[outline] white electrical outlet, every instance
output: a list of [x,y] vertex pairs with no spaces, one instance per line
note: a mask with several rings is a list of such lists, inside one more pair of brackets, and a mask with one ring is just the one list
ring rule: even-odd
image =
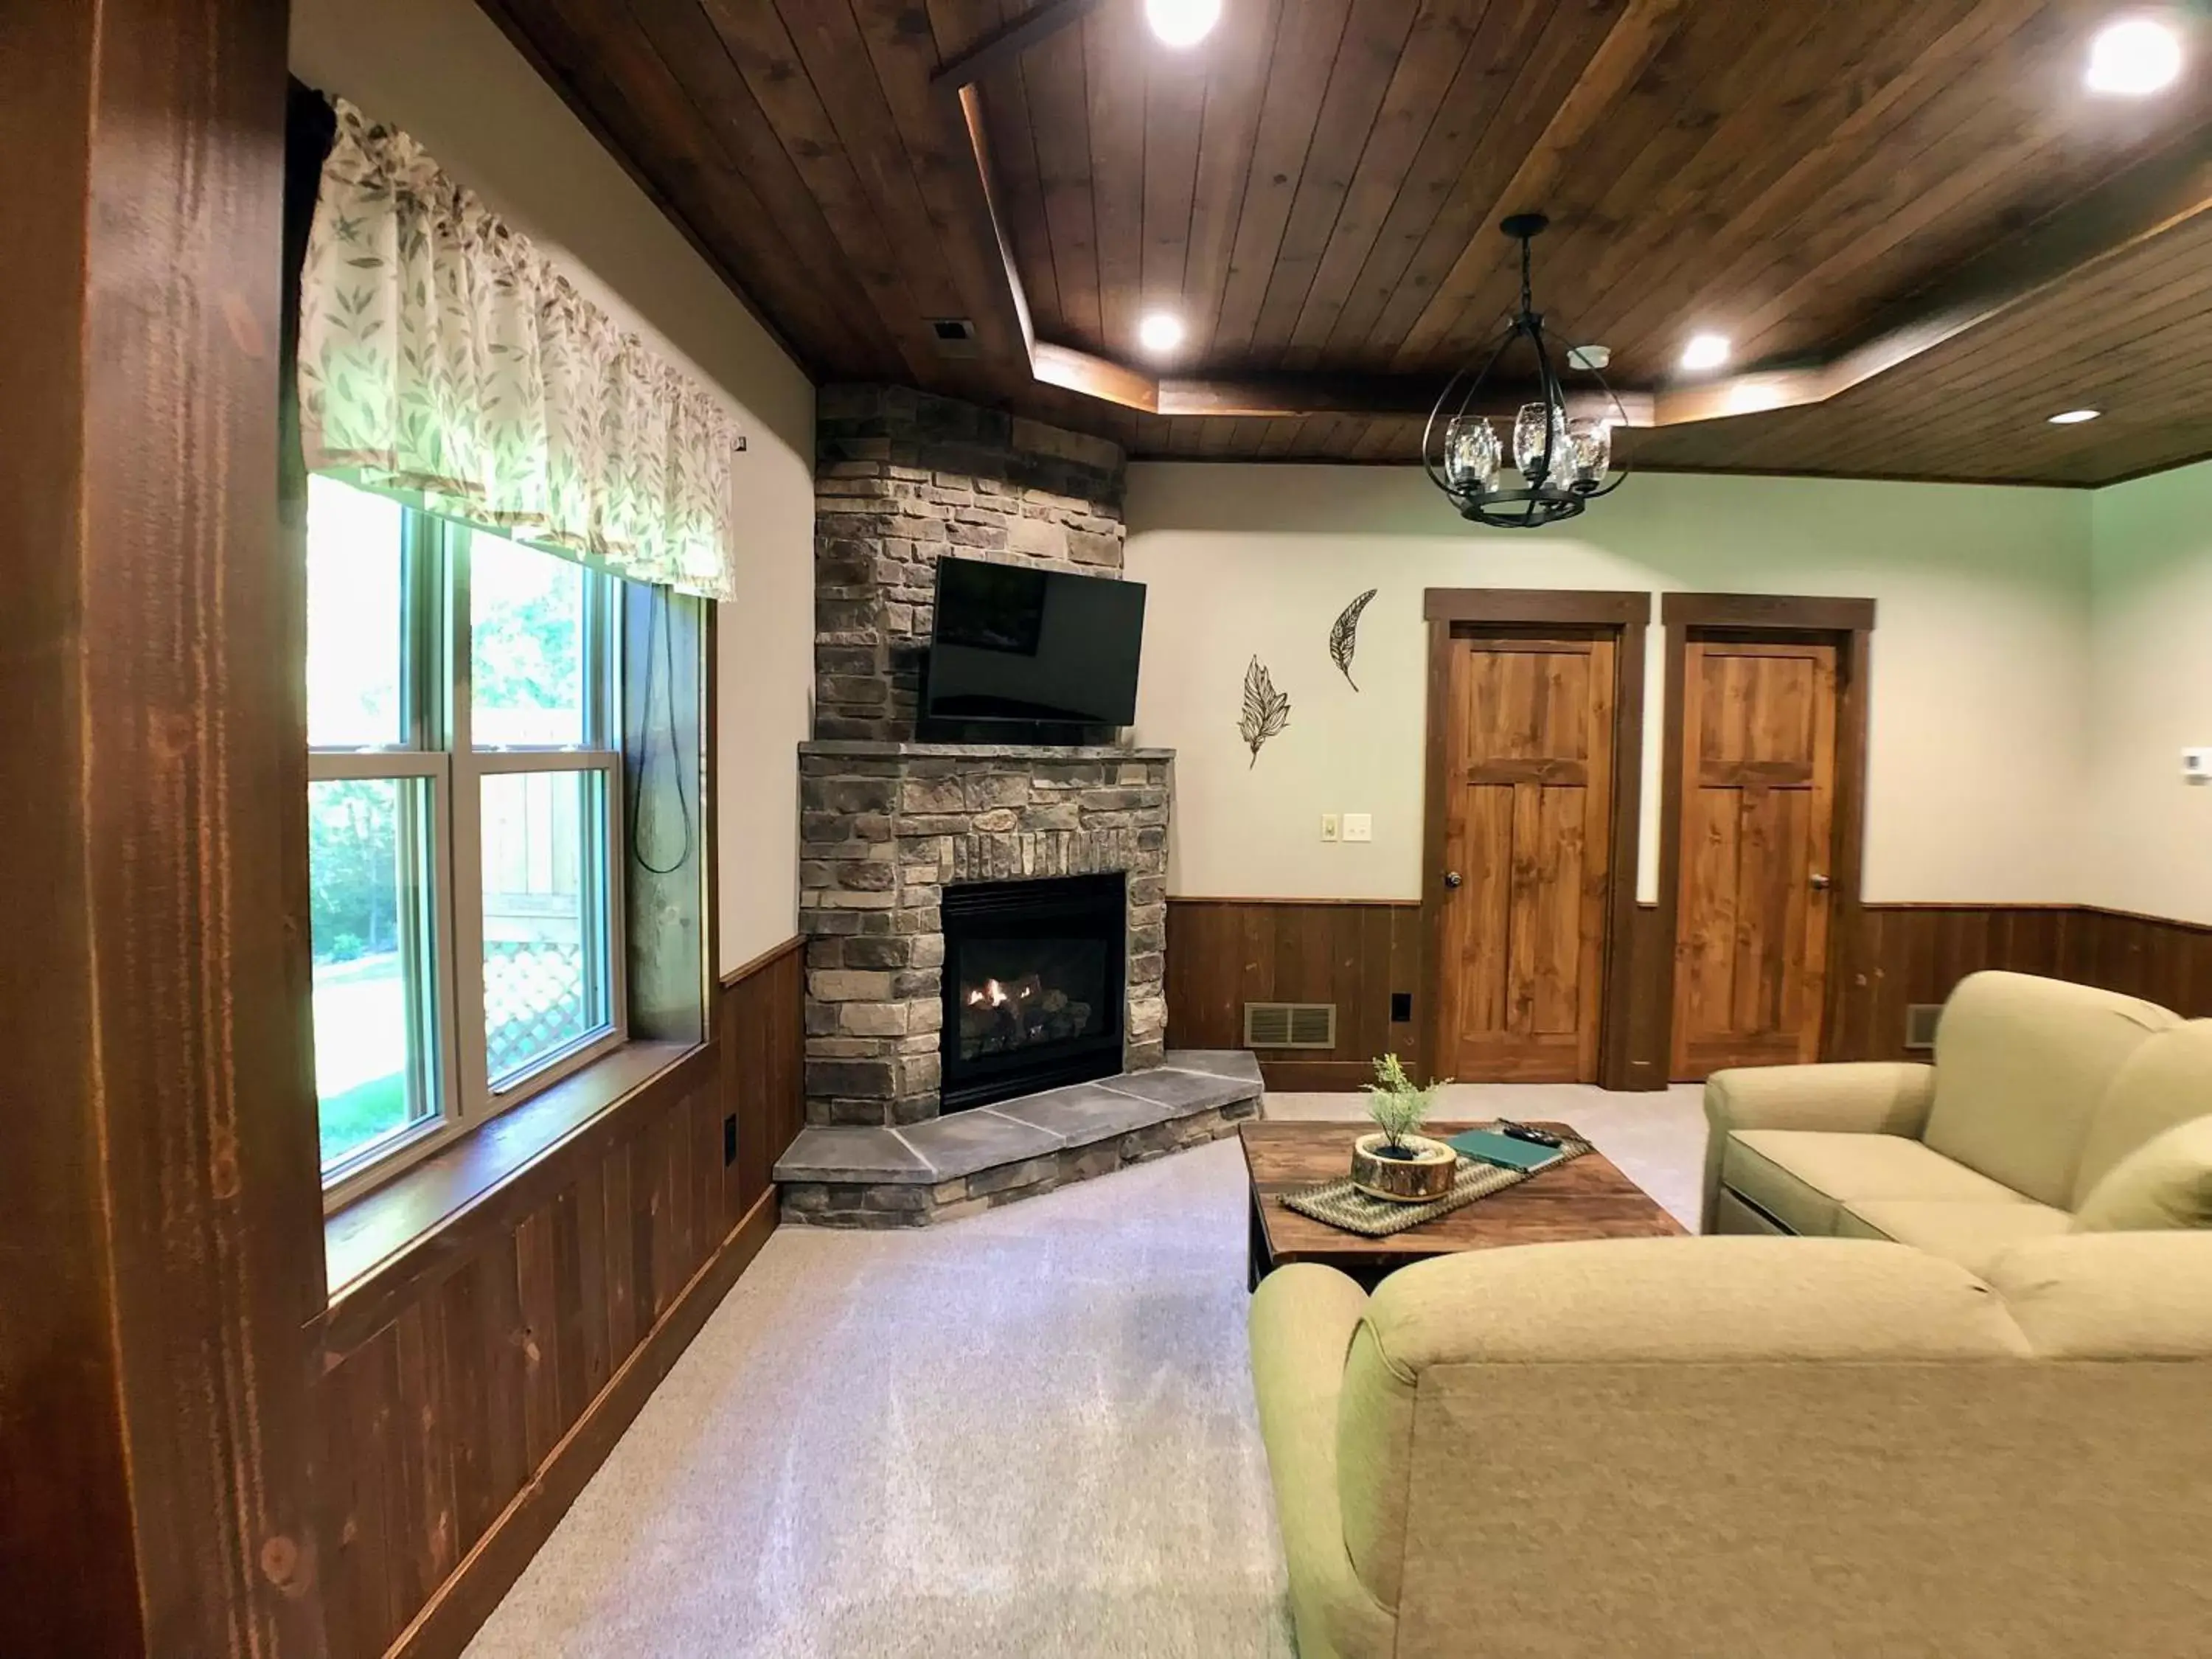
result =
[[1342,826],[1343,840],[1347,842],[1371,842],[1373,836],[1371,815],[1365,813],[1347,813],[1343,816]]
[[1340,817],[1334,813],[1324,813],[1321,819],[1321,840],[1327,843],[1334,843],[1340,840]]

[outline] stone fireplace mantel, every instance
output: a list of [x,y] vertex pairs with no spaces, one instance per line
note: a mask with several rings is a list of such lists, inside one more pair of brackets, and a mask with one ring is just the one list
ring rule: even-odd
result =
[[1172,750],[1115,746],[1036,747],[840,739],[801,744],[800,931],[807,937],[805,1094],[809,1123],[884,1127],[915,1124],[939,1115],[945,942],[940,908],[945,888],[956,884],[1126,872],[1127,912],[1121,1070],[1133,1073],[1159,1064],[1164,1042],[1164,893]]

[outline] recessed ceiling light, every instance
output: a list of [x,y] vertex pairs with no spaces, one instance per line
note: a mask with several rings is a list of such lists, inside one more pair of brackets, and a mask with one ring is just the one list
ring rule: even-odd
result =
[[2169,26],[2143,16],[2117,21],[2099,33],[2092,43],[2085,83],[2093,93],[2142,97],[2163,90],[2178,78],[2183,64],[2180,37]]
[[1701,333],[1692,337],[1685,346],[1680,359],[1681,367],[1686,370],[1699,371],[1717,368],[1726,363],[1730,356],[1731,344],[1727,337],[1711,333]]
[[2058,425],[2073,425],[2092,421],[2099,417],[2101,411],[2095,409],[2083,408],[2064,411],[2048,417],[2048,423]]
[[1222,0],[1147,0],[1146,15],[1155,34],[1170,47],[1183,48],[1196,45],[1210,33],[1219,20]]
[[1183,341],[1185,330],[1182,321],[1172,313],[1155,311],[1147,314],[1139,321],[1139,341],[1146,352],[1159,355],[1173,352]]

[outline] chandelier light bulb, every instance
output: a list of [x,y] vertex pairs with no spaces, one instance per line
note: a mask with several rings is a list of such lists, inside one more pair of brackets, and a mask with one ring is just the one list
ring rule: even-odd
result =
[[1731,352],[1731,342],[1726,337],[1714,333],[1700,333],[1692,337],[1686,343],[1681,354],[1680,363],[1684,369],[1693,372],[1705,371],[1718,368],[1729,361]]
[[1146,16],[1154,33],[1164,45],[1179,49],[1194,46],[1209,34],[1220,19],[1222,0],[1146,0]]
[[2183,57],[2180,38],[2171,27],[2146,17],[2133,17],[2113,22],[2099,33],[2092,42],[2085,82],[2089,90],[2100,94],[2136,97],[2151,95],[2170,86],[2180,76]]
[[2095,409],[2082,408],[2063,411],[2048,417],[2048,423],[2063,426],[2083,423],[2098,418],[2101,411]]
[[1154,312],[1147,314],[1141,319],[1139,330],[1139,343],[1146,352],[1157,356],[1171,353],[1182,344],[1185,336],[1184,325],[1177,316],[1165,312]]

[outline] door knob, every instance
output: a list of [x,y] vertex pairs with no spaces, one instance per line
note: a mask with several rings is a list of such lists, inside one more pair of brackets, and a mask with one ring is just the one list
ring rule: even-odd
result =
[[1814,872],[1809,878],[1811,887],[1816,891],[1826,891],[1832,887],[1831,879],[1826,873]]
[[1459,872],[1450,871],[1444,873],[1443,881],[1447,889],[1458,890],[1462,884],[1462,877]]

